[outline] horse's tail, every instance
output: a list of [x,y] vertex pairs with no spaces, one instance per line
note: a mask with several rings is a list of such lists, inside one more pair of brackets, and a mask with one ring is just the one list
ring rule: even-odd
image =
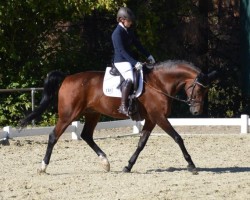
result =
[[42,96],[42,98],[38,107],[19,122],[20,129],[28,125],[27,124],[38,117],[42,115],[51,103],[55,101],[56,98],[57,100],[58,91],[62,82],[66,76],[62,72],[58,71],[52,71],[48,73],[46,78],[44,82],[44,88]]

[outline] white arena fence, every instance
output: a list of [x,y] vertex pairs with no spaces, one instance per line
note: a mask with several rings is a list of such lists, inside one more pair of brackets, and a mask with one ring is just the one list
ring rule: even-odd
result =
[[[249,133],[249,129],[250,123],[248,115],[241,115],[241,118],[169,118],[170,123],[174,126],[241,126],[241,134],[245,134]],[[54,129],[54,126],[48,127],[30,127],[24,129],[20,132],[15,128],[9,126],[5,126],[0,132],[0,140],[7,140],[10,138],[30,136],[47,135]],[[127,127],[133,127],[133,133],[129,134],[138,134],[140,131],[145,121],[137,122],[130,120],[117,120],[119,121],[99,122],[97,125],[95,130],[107,129]],[[80,121],[75,121],[64,131],[72,134],[72,139],[80,139],[80,134],[83,128],[84,124],[79,122]]]

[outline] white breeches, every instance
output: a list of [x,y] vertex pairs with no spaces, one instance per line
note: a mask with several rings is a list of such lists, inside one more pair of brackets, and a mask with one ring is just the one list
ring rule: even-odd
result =
[[115,66],[120,73],[121,73],[125,80],[130,79],[131,79],[133,83],[134,80],[133,75],[133,69],[132,65],[128,62],[121,62],[117,63],[114,63]]

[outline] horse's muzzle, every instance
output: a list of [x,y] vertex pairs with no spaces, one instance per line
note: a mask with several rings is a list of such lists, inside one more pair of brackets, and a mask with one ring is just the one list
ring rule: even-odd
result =
[[190,106],[190,110],[191,114],[196,116],[201,114],[203,110],[202,107],[203,106]]

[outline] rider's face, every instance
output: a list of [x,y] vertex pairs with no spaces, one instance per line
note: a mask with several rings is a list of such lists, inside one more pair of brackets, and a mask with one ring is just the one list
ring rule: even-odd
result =
[[126,28],[128,28],[132,25],[132,21],[127,19],[125,19],[124,18],[123,23]]

